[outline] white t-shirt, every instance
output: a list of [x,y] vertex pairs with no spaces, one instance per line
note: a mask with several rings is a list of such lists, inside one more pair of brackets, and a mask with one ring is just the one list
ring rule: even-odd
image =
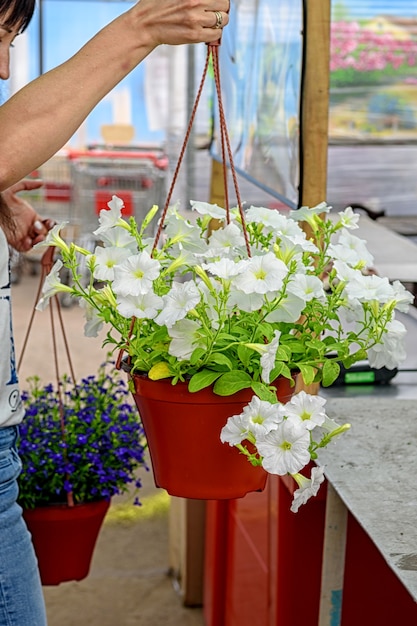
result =
[[9,249],[5,235],[0,228],[0,427],[15,425],[23,420],[24,414],[24,408],[21,400],[18,382],[12,324],[11,294]]

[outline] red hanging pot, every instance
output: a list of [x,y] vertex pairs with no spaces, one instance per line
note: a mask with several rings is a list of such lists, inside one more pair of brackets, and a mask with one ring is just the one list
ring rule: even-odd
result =
[[[170,380],[151,381],[146,375],[132,374],[131,378],[134,385],[133,395],[147,438],[156,486],[164,488],[170,495],[194,499],[229,499],[240,498],[253,491],[262,491],[266,485],[267,474],[263,468],[252,466],[244,455],[235,448],[221,442],[220,433],[229,416],[241,413],[245,405],[249,403],[254,393],[250,389],[225,397],[214,394],[210,387],[195,393],[189,393],[187,383],[179,383],[172,385]],[[289,379],[281,378],[275,382],[279,400],[285,401],[291,397],[293,390]]]
[[106,499],[95,502],[80,504],[70,507],[65,504],[50,505],[33,509],[24,509],[23,516],[31,534],[38,561],[42,585],[57,585],[63,582],[73,580],[83,580],[88,574],[97,538],[103,521],[110,504]]

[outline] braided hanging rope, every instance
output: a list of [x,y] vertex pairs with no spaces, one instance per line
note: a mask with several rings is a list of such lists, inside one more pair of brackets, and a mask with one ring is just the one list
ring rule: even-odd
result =
[[[251,253],[245,218],[233,158],[233,154],[229,137],[223,104],[220,75],[219,52],[220,42],[207,45],[207,53],[202,75],[179,156],[161,216],[153,244],[152,253],[156,250],[162,232],[174,189],[184,157],[189,140],[210,64],[212,62],[218,109],[222,161],[226,218],[226,223],[230,224],[230,212],[227,173],[227,168],[230,167],[243,232],[248,257],[251,257]],[[120,370],[123,355],[127,348],[134,329],[136,318],[132,316],[126,347],[120,349],[116,362],[116,368]],[[130,365],[130,357],[128,356],[127,360]]]

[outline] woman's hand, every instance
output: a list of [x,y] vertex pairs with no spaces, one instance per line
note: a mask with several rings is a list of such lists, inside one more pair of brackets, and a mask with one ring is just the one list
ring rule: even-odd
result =
[[1,195],[3,201],[9,208],[13,224],[3,226],[8,242],[13,248],[19,252],[27,252],[37,243],[44,240],[47,233],[53,226],[53,220],[44,220],[40,217],[32,206],[25,200],[17,195],[20,191],[39,189],[42,185],[42,181],[34,180],[24,179],[2,192]]
[[220,39],[223,27],[227,25],[229,21],[228,13],[230,6],[229,0],[157,0],[140,0],[131,11],[138,21],[137,25],[140,30],[141,40],[145,33],[149,39],[149,46],[154,47],[160,44],[168,44],[172,45],[203,42],[211,43]]

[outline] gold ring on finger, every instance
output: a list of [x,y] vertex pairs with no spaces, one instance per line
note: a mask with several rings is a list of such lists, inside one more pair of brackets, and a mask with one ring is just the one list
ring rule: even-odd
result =
[[223,18],[222,13],[219,11],[214,11],[214,13],[216,17],[216,22],[214,26],[212,27],[215,29],[220,29],[222,28]]

